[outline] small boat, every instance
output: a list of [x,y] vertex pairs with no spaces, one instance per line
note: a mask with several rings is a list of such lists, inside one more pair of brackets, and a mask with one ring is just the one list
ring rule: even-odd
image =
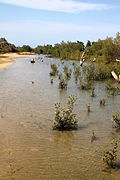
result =
[[96,62],[96,58],[95,59],[94,57],[93,62]]
[[35,63],[34,57],[31,61],[31,63]]

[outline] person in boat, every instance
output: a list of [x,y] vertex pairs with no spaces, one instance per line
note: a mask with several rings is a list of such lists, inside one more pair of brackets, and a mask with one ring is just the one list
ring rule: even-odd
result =
[[31,61],[31,63],[35,63],[34,57]]

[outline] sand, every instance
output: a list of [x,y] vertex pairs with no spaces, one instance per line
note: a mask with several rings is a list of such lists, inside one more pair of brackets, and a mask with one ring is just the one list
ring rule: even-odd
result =
[[9,67],[10,66],[16,62],[12,59],[17,58],[22,58],[30,56],[33,56],[35,54],[31,53],[26,52],[22,53],[12,53],[0,54],[0,70],[2,70]]

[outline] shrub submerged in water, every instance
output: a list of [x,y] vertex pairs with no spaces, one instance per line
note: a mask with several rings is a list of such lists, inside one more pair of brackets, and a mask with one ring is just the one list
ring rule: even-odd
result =
[[58,73],[58,69],[56,64],[51,64],[51,68],[50,75],[52,76],[56,76]]
[[73,113],[74,106],[76,99],[74,96],[69,96],[69,98],[67,104],[67,108],[63,107],[62,108],[60,103],[55,104],[55,116],[53,129],[56,130],[70,130],[77,129],[77,124],[78,122],[76,118],[76,114]]
[[120,113],[115,113],[117,114],[113,114],[112,119],[113,127],[118,128],[120,128]]
[[64,67],[64,71],[66,79],[69,80],[71,79],[72,70],[70,69],[65,65]]
[[118,150],[117,152],[118,144],[119,141],[115,140],[112,141],[113,146],[114,147],[110,150],[104,152],[103,157],[103,161],[108,167],[113,168],[115,167],[117,158],[117,154]]
[[67,89],[67,82],[66,78],[63,77],[61,73],[59,76],[59,88],[62,89]]

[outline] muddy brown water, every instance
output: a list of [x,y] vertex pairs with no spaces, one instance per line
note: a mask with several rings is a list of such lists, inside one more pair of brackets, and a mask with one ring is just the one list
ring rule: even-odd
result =
[[[30,58],[16,59],[16,63],[11,66],[11,67],[0,72],[0,179],[31,180],[37,180],[42,179],[49,180],[73,179],[77,180],[82,179],[114,179],[120,179],[120,169],[115,169],[108,172],[103,171],[102,155],[103,151],[109,149],[112,138],[120,136],[120,133],[115,131],[112,127],[111,118],[113,113],[120,110],[120,95],[113,97],[108,94],[105,89],[105,83],[95,83],[95,90],[96,98],[91,98],[91,91],[81,91],[75,83],[73,76],[69,83],[67,90],[59,91],[58,84],[58,79],[54,77],[54,83],[51,85],[50,81],[51,79],[49,75],[51,63],[57,63],[59,67],[63,66],[58,59],[50,59],[44,56],[43,58],[44,62],[36,58],[36,64],[30,64]],[[54,105],[56,102],[60,102],[64,105],[67,101],[68,96],[72,94],[77,96],[77,100],[75,108],[80,128],[76,131],[60,132],[52,130],[54,115]],[[98,101],[102,98],[106,98],[106,106],[101,108]],[[93,129],[97,138],[92,144],[91,142],[91,138]],[[91,112],[87,114],[87,104],[91,104]],[[119,166],[120,163],[120,150],[119,152],[117,162]],[[72,67],[72,62],[70,61],[65,63]]]

